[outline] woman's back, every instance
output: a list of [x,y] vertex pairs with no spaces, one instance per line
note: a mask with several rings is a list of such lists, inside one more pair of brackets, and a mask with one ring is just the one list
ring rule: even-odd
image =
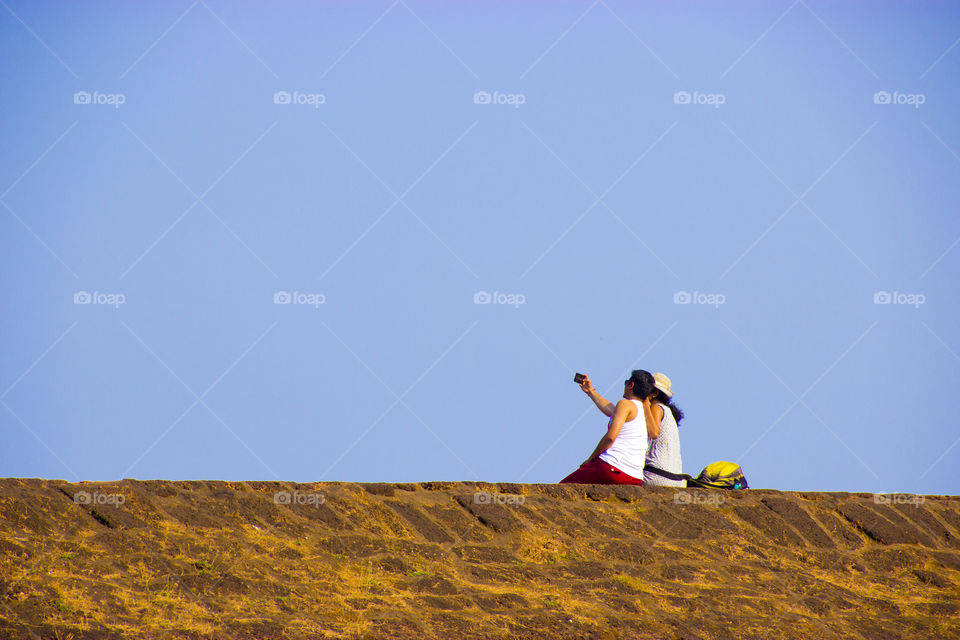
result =
[[[681,457],[678,426],[670,408],[663,404],[659,404],[664,413],[660,425],[660,432],[657,438],[649,439],[646,457],[646,464],[668,472],[678,474],[682,473],[682,462]],[[645,470],[643,477],[644,483],[657,486],[687,486],[684,480],[674,481]]]
[[599,455],[600,459],[634,478],[643,479],[643,466],[646,459],[648,443],[642,403],[635,399],[631,399],[637,410],[637,414],[634,419],[624,423],[612,445]]

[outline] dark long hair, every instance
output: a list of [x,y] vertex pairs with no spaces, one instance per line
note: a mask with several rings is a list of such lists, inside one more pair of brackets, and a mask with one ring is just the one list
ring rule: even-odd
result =
[[629,379],[633,384],[633,395],[642,400],[653,394],[656,402],[664,404],[670,409],[678,426],[685,415],[680,408],[676,406],[670,398],[662,391],[655,386],[655,380],[650,372],[643,370],[633,370]]

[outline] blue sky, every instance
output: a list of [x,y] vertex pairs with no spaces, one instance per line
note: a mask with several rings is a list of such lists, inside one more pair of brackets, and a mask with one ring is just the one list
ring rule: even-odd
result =
[[957,493],[959,393],[960,143],[960,6],[923,2],[589,3],[431,3],[408,0],[354,3],[29,3],[4,0],[0,15],[0,261],[0,475],[95,480],[124,478],[391,481],[454,480],[556,482],[591,453],[606,420],[572,382],[573,371],[585,372],[613,399],[632,367],[668,373],[687,418],[680,429],[686,473],[717,460],[739,461],[753,486],[786,489]]

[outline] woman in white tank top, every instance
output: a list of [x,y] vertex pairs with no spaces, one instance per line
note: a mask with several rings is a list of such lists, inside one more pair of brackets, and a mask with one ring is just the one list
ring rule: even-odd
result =
[[575,471],[560,482],[589,483],[643,484],[645,480],[652,484],[661,484],[658,478],[648,481],[644,469],[650,458],[650,449],[653,444],[656,451],[655,461],[668,466],[663,470],[680,472],[679,439],[668,435],[676,432],[676,416],[682,417],[682,412],[670,402],[670,380],[662,374],[652,374],[643,370],[634,370],[624,384],[623,398],[614,405],[597,393],[588,377],[584,376],[581,387],[604,414],[610,417],[606,432],[589,458]]

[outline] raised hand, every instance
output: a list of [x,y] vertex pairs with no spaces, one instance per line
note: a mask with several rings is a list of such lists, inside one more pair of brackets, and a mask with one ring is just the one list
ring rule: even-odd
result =
[[580,386],[583,391],[589,395],[589,394],[595,390],[588,376],[584,375],[583,381]]

